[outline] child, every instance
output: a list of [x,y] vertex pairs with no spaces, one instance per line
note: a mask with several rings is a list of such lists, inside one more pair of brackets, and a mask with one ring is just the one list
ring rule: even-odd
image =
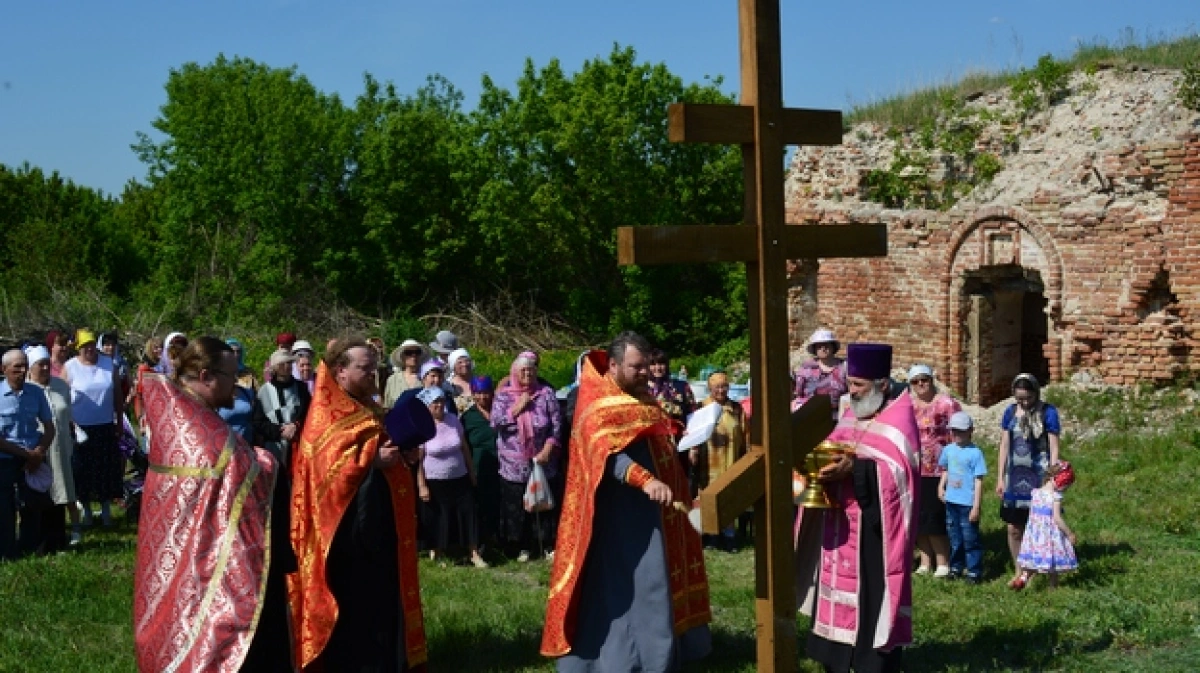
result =
[[978,584],[982,581],[983,553],[979,528],[983,476],[987,474],[986,463],[982,452],[972,441],[973,421],[967,412],[960,411],[951,415],[947,425],[955,441],[942,449],[938,465],[945,469],[940,478],[937,495],[946,505],[947,534],[950,542],[950,577],[964,576],[971,584]]
[[1074,548],[1076,537],[1064,521],[1061,506],[1062,494],[1075,480],[1074,470],[1067,461],[1060,461],[1049,468],[1042,486],[1032,492],[1029,520],[1022,541],[1018,558],[1021,574],[1010,586],[1015,590],[1022,590],[1030,580],[1032,571],[1047,574],[1050,588],[1057,587],[1058,573],[1077,569],[1078,562]]

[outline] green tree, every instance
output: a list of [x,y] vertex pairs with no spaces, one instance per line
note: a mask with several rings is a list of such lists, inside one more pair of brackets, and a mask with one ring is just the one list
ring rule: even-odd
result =
[[602,335],[623,326],[646,330],[655,340],[677,349],[703,349],[744,330],[744,296],[731,292],[730,281],[737,267],[687,266],[619,270],[615,258],[615,230],[618,226],[731,222],[741,220],[740,157],[733,148],[669,143],[665,109],[672,102],[732,102],[719,83],[685,85],[663,65],[638,63],[633,49],[615,46],[608,58],[585,62],[580,72],[568,77],[555,59],[539,71],[529,60],[513,94],[485,77],[479,107],[472,116],[482,157],[476,166],[487,173],[471,183],[479,185],[471,216],[491,266],[489,274],[516,291],[535,293],[544,307],[561,313],[593,334]]
[[461,109],[462,95],[445,78],[434,76],[412,96],[398,96],[392,84],[384,86],[367,74],[364,93],[358,98],[352,114],[355,142],[348,190],[351,212],[346,224],[348,234],[339,244],[325,249],[321,263],[326,278],[354,305],[368,306],[381,315],[388,315],[397,304],[407,305],[425,298],[443,299],[451,290],[467,291],[475,275],[462,272],[472,267],[471,235],[466,213],[464,178],[472,153],[468,119]]
[[141,133],[134,148],[149,170],[149,185],[159,191],[156,267],[151,284],[153,296],[166,304],[177,303],[183,312],[219,325],[230,316],[270,315],[285,299],[305,285],[317,282],[317,259],[340,239],[351,136],[346,110],[337,97],[322,94],[292,68],[274,69],[247,59],[219,57],[206,67],[191,62],[171,72],[166,85],[167,99],[153,125],[162,140]]

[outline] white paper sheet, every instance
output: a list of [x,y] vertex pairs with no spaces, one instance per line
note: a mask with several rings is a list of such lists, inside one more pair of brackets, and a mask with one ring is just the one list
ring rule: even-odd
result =
[[688,450],[705,442],[710,438],[723,409],[721,405],[714,403],[701,408],[688,417],[686,432],[680,441],[677,450],[681,452]]

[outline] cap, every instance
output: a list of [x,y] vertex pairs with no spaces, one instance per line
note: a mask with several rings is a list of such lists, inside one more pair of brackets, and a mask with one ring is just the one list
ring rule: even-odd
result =
[[281,364],[290,363],[294,362],[296,358],[290,353],[288,351],[281,348],[272,353],[269,359],[269,366],[273,368]]
[[951,415],[947,425],[950,430],[971,430],[973,427],[973,420],[967,412],[959,411]]
[[80,329],[76,331],[75,340],[75,348],[81,348],[89,343],[96,344],[96,337],[94,333],[86,329]]
[[305,340],[296,340],[291,347],[292,354],[298,354],[302,351],[306,351],[310,354],[316,353],[315,351],[310,343]]
[[909,370],[907,376],[907,380],[911,382],[913,380],[921,376],[933,377],[932,369],[928,365],[922,364],[914,364]]

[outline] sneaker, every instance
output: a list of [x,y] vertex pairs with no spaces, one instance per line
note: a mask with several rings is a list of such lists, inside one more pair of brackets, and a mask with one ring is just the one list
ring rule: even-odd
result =
[[517,562],[522,563],[528,563],[531,557],[529,550],[521,550],[517,558]]
[[544,559],[549,562],[549,561],[553,561],[555,552],[552,550],[547,550],[544,555]]
[[979,575],[971,574],[967,574],[963,577],[967,584],[974,585],[979,585],[983,582]]
[[70,536],[69,541],[69,546],[77,546],[81,544],[82,538],[81,532],[78,530],[73,530]]
[[490,568],[489,564],[477,553],[472,556],[470,560],[474,567],[481,569]]
[[953,576],[950,568],[946,566],[940,566],[933,572],[933,577],[938,578],[947,578]]
[[915,575],[926,575],[930,574],[931,570],[929,566],[922,565],[917,568],[914,572]]

